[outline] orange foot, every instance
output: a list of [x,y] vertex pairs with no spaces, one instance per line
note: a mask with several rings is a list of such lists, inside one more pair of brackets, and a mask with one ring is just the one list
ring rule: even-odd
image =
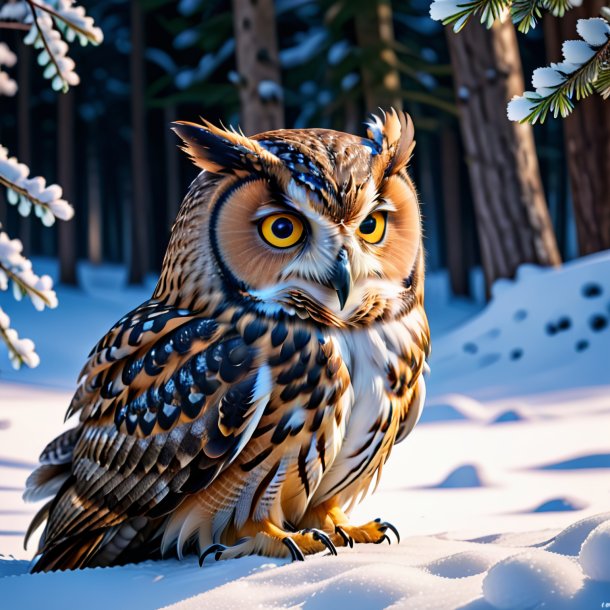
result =
[[[388,530],[394,533],[399,544],[400,536],[397,528],[390,523],[379,519],[374,520],[359,526],[354,526],[350,524],[346,515],[339,507],[333,507],[328,510],[328,515],[334,526],[334,532],[341,538],[340,546],[348,546],[353,547],[354,543],[371,543],[380,544],[385,540],[391,545],[391,541],[387,533]],[[339,542],[335,539],[335,543]]]
[[294,532],[284,530],[267,521],[255,523],[251,522],[241,529],[239,538],[236,543],[230,546],[218,543],[212,544],[202,551],[199,558],[200,565],[202,565],[206,557],[213,554],[216,560],[235,558],[255,554],[273,557],[291,557],[293,561],[304,561],[305,555],[312,554],[326,550],[332,555],[337,555],[337,549],[330,536],[322,530],[315,528],[308,528]]

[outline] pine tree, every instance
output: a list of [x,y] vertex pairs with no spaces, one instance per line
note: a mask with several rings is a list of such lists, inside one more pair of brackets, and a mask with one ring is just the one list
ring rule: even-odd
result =
[[456,92],[460,114],[460,123],[473,193],[483,267],[488,288],[498,278],[512,278],[520,264],[556,265],[561,262],[546,203],[539,171],[531,125],[513,123],[506,120],[505,105],[523,86],[520,57],[514,28],[511,22],[494,23],[489,30],[474,21],[465,25],[459,34],[448,33],[448,41],[453,63]]

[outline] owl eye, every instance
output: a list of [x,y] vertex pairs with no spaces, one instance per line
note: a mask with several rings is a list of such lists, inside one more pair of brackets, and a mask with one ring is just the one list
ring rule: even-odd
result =
[[387,212],[377,211],[367,216],[362,222],[357,230],[357,234],[365,241],[372,244],[376,244],[382,241],[384,237],[387,223]]
[[301,241],[305,233],[303,223],[299,218],[292,214],[284,213],[278,213],[267,216],[260,221],[258,226],[260,235],[265,242],[274,247],[282,249],[292,247]]

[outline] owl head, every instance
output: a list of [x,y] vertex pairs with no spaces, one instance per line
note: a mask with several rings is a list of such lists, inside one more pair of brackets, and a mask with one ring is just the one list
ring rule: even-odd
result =
[[193,183],[174,227],[158,291],[176,291],[184,299],[213,293],[228,301],[236,301],[270,316],[295,315],[322,324],[342,327],[363,325],[404,314],[418,300],[422,300],[423,266],[421,221],[416,192],[406,170],[414,144],[413,126],[409,115],[392,110],[367,122],[368,138],[323,129],[279,130],[246,137],[243,133],[210,125],[178,122],[173,128],[183,141],[183,148],[203,172]]

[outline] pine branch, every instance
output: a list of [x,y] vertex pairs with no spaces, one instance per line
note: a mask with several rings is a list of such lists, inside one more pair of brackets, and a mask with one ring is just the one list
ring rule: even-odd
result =
[[18,369],[24,364],[31,368],[35,368],[39,364],[40,360],[38,356],[35,352],[35,344],[29,339],[21,339],[15,330],[10,327],[10,319],[0,307],[0,338],[7,346],[11,363],[14,369]]
[[574,110],[574,98],[578,101],[588,96],[597,90],[605,97],[610,96],[610,78],[608,66],[610,62],[610,24],[603,18],[580,19],[577,24],[577,30],[584,40],[564,41],[563,48],[564,61],[534,71],[532,82],[536,92],[525,92],[524,96],[516,96],[508,105],[508,119],[531,124],[542,123],[551,111],[555,118],[568,116]]
[[29,31],[31,27],[29,24],[14,22],[10,22],[0,21],[0,29],[11,29],[16,30]]
[[73,208],[62,198],[62,190],[58,185],[52,184],[47,186],[43,177],[28,178],[30,170],[26,165],[18,162],[16,158],[8,156],[8,150],[0,145],[0,184],[7,189],[7,198],[10,204],[17,205],[19,213],[23,216],[28,216],[33,206],[36,214],[45,226],[50,226],[54,224],[56,218],[63,220],[70,220],[74,213]]
[[480,14],[480,21],[489,29],[497,19],[501,19],[506,11],[510,10],[511,19],[518,28],[520,32],[525,33],[536,26],[542,14],[543,9],[555,16],[561,17],[576,4],[575,0],[468,0],[460,2],[460,0],[433,0],[430,9],[430,15],[432,19],[442,21],[443,25],[453,24],[454,31],[458,32],[468,23],[470,19]]
[[544,0],[513,0],[511,11],[511,19],[521,33],[526,33],[537,25],[537,21],[541,18],[541,9],[544,5]]
[[505,11],[510,8],[512,0],[471,0],[463,2],[459,0],[436,0],[431,4],[430,11],[430,15],[432,19],[442,21],[443,25],[448,25],[453,24],[453,30],[457,33],[474,17],[480,15],[480,20],[488,29],[492,26],[494,21],[501,18]]

